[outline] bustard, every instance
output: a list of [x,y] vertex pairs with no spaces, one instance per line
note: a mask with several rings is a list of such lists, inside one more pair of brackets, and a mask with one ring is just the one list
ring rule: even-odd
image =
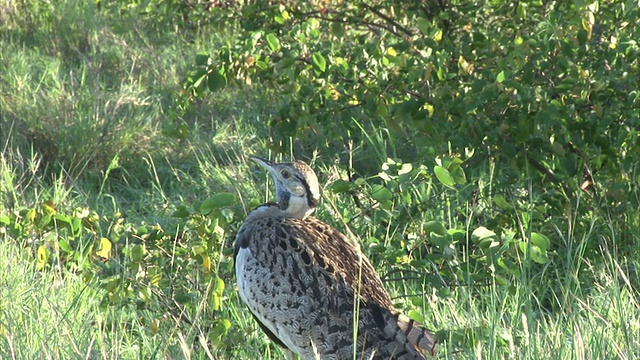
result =
[[434,335],[394,308],[389,296],[370,262],[347,237],[331,226],[311,216],[320,199],[320,191],[316,174],[306,163],[299,161],[288,163],[274,163],[258,157],[251,158],[269,171],[276,184],[277,203],[267,203],[258,207],[249,214],[236,237],[234,247],[235,268],[239,293],[262,329],[272,341],[287,349],[287,357],[292,359],[295,352],[302,360],[321,359],[361,359],[393,359],[397,360],[426,359],[426,354],[434,355],[436,340]]

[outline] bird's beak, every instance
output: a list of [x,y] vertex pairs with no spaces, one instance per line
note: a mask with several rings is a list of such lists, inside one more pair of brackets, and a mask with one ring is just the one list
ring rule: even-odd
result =
[[273,163],[270,161],[260,157],[254,156],[252,156],[251,159],[260,165],[266,168],[266,169],[270,169],[273,167]]
[[276,172],[275,173],[274,163],[261,157],[253,156],[251,159],[269,171],[269,173],[273,176],[275,176]]

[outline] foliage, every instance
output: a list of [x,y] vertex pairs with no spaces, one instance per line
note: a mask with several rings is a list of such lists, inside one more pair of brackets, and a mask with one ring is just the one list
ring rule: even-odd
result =
[[[234,218],[234,211],[228,206],[234,203],[235,195],[228,193],[219,193],[200,203],[194,203],[192,210],[182,206],[174,212],[173,216],[180,221],[176,232],[167,232],[159,225],[136,225],[127,222],[117,213],[114,218],[101,217],[88,209],[77,209],[71,212],[57,210],[53,201],[47,201],[37,207],[21,209],[18,213],[0,213],[0,232],[6,240],[15,239],[22,242],[22,246],[31,249],[36,270],[61,269],[81,273],[85,282],[102,290],[103,298],[100,306],[104,308],[133,305],[139,309],[165,310],[166,315],[190,323],[185,314],[197,312],[199,306],[204,306],[212,317],[206,328],[210,328],[209,336],[215,347],[224,347],[223,339],[229,330],[230,322],[226,317],[217,315],[220,311],[224,291],[231,272],[231,263],[224,245],[227,236],[225,229]],[[146,319],[151,332],[158,331],[158,319]],[[217,274],[223,274],[225,279],[220,278]],[[204,297],[204,303],[198,303]]]
[[[211,53],[197,55],[184,84],[189,97],[201,97],[206,90],[217,92],[231,85],[239,87],[257,86],[279,97],[280,108],[269,120],[273,130],[270,141],[272,151],[287,153],[291,138],[299,140],[304,148],[335,146],[349,141],[369,151],[358,152],[357,161],[388,166],[387,158],[401,157],[420,170],[404,176],[410,188],[424,181],[424,164],[433,169],[439,193],[460,192],[473,200],[450,205],[456,217],[473,215],[478,219],[467,219],[477,229],[464,235],[479,259],[494,258],[488,264],[504,276],[518,276],[524,258],[543,265],[549,259],[547,251],[564,247],[556,242],[552,247],[544,221],[555,213],[565,213],[567,205],[579,199],[587,204],[576,210],[579,217],[600,207],[611,214],[622,214],[640,205],[637,198],[623,200],[615,191],[628,186],[637,170],[633,154],[640,152],[636,141],[640,100],[638,92],[638,45],[632,24],[640,10],[634,4],[621,2],[600,7],[597,1],[567,3],[563,2],[433,2],[426,4],[411,2],[300,2],[277,4],[260,3],[232,8],[243,20],[244,37]],[[408,195],[397,189],[397,201],[412,209],[430,199],[418,194]],[[485,171],[488,161],[493,175],[489,183],[468,185],[466,172],[475,175]],[[367,133],[387,129],[390,148],[372,140]],[[633,234],[638,227],[638,218],[617,224],[626,233]],[[377,169],[360,166],[355,172],[368,173]],[[458,234],[459,225],[452,223],[452,233]],[[373,186],[373,201],[381,193]],[[464,210],[470,201],[474,213]],[[447,246],[458,243],[451,238],[445,242]],[[361,126],[361,119],[368,119],[366,126]],[[393,219],[403,219],[402,212]]]

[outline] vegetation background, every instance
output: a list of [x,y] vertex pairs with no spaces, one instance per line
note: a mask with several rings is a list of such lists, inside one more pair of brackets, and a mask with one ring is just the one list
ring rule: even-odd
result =
[[246,213],[269,197],[267,176],[247,160],[250,155],[305,159],[318,171],[325,192],[317,216],[343,230],[356,233],[364,252],[371,257],[399,309],[437,331],[441,341],[438,359],[631,359],[640,357],[639,263],[640,55],[640,11],[638,1],[505,1],[501,0],[367,1],[281,1],[95,0],[1,0],[0,11],[0,357],[8,359],[184,359],[279,359],[284,354],[266,339],[239,300],[234,285],[231,242]]

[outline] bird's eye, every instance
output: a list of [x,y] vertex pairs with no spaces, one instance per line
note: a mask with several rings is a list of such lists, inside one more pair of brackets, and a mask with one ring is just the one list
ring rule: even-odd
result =
[[287,169],[283,169],[282,168],[281,173],[282,176],[285,180],[290,178],[291,177],[291,173]]

